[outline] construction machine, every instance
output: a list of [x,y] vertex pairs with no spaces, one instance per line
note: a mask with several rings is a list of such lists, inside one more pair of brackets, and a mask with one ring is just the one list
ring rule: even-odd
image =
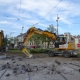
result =
[[36,27],[31,27],[27,32],[24,39],[21,47],[21,51],[31,58],[32,57],[32,53],[31,55],[25,47],[24,48],[24,43],[27,42],[34,33],[46,36],[47,37],[52,39],[54,43],[54,47],[55,45],[54,49],[50,50],[45,51],[50,55],[48,56],[55,56],[57,54],[61,54],[65,57],[76,56],[77,54],[75,46],[75,43],[72,41],[68,41],[66,37],[67,36],[61,35],[56,35],[55,33],[47,32],[49,31],[44,31],[40,29],[34,28]]
[[4,52],[6,49],[5,43],[4,40],[4,34],[2,29],[0,32],[0,52]]

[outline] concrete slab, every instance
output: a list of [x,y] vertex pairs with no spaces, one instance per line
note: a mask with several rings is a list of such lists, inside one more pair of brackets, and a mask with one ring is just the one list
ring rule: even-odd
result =
[[[67,58],[69,59],[65,58],[60,58],[62,57],[56,58],[58,57],[52,58],[48,57],[42,58],[37,58],[29,59],[21,57],[15,57],[10,60],[11,59],[1,59],[0,62],[0,67],[8,62],[9,62],[10,66],[10,68],[8,68],[8,69],[5,73],[0,80],[80,80],[80,75],[79,70],[78,72],[79,68],[80,67],[73,65],[69,64],[72,63],[79,65],[80,63],[79,61],[72,61],[74,60]],[[28,69],[26,72],[20,72],[21,70],[25,71],[22,69],[25,65],[26,69],[30,68],[31,69],[30,73]],[[5,70],[5,69],[1,71],[0,72],[0,76]],[[14,71],[14,69],[19,72],[16,73],[18,74],[12,72]],[[78,70],[76,70],[77,68]]]

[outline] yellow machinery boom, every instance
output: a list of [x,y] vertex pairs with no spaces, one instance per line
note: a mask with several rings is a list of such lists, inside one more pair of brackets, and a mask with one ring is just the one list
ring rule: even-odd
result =
[[[43,35],[53,39],[55,42],[56,40],[56,35],[47,31],[45,31],[38,29],[34,27],[31,28],[27,31],[25,39],[23,41],[22,46],[24,46],[24,43],[28,41],[31,36],[35,33]],[[22,47],[21,51],[27,55],[27,56],[32,57],[32,56],[25,47]]]
[[32,56],[24,46],[24,43],[27,42],[34,33],[40,34],[48,37],[52,39],[53,41],[54,39],[55,44],[54,42],[55,48],[55,50],[54,51],[50,51],[49,55],[52,56],[56,55],[54,54],[56,53],[60,53],[64,55],[65,57],[69,57],[74,54],[76,55],[77,53],[73,50],[75,50],[75,43],[73,42],[69,42],[71,41],[67,42],[66,37],[57,35],[55,33],[47,32],[49,31],[44,31],[40,29],[38,29],[34,27],[31,28],[27,31],[25,39],[23,41],[21,51],[27,55],[27,56],[31,58]]

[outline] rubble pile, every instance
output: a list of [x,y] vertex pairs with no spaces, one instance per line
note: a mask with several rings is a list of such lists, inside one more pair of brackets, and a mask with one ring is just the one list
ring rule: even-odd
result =
[[[8,68],[8,70],[12,70],[12,73],[16,75],[23,74],[25,74],[27,72],[33,72],[40,71],[48,67],[46,66],[42,66],[38,65],[36,66],[28,64],[26,65],[18,64],[12,64],[8,63],[3,65],[0,67],[0,70],[6,70],[4,69]],[[16,61],[12,62],[14,63]]]
[[7,65],[5,64],[0,67],[0,71],[6,69],[7,67]]
[[[28,73],[35,72],[42,72],[43,73],[44,71],[44,74],[52,75],[53,74],[63,74],[61,73],[66,74],[74,75],[72,74],[74,74],[74,70],[68,67],[69,66],[66,66],[71,64],[71,65],[74,63],[67,63],[69,62],[65,63],[64,61],[63,65],[60,61],[57,60],[53,61],[53,63],[46,64],[46,63],[41,60],[41,61],[39,59],[39,63],[40,62],[42,62],[41,66],[40,64],[29,64],[31,63],[27,64],[27,62],[23,61],[29,58],[23,57],[25,58],[21,57],[17,57],[13,56],[11,57],[6,57],[6,59],[10,59],[11,62],[4,63],[4,64],[0,66],[0,71],[5,70],[7,67],[9,71],[10,69],[11,73],[8,73],[5,75],[7,77],[11,75],[12,72],[12,74],[16,75]],[[37,57],[33,57],[32,59],[36,59],[37,60],[36,58],[39,58]],[[80,68],[79,71],[80,73]]]

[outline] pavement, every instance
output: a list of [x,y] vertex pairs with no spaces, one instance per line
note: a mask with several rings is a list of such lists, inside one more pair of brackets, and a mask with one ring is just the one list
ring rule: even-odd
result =
[[34,58],[29,59],[28,57],[24,56],[11,56],[11,55],[6,57],[3,55],[4,56],[0,56],[0,80],[80,80],[80,59],[78,58],[72,58],[56,57],[40,56],[39,55],[32,57]]

